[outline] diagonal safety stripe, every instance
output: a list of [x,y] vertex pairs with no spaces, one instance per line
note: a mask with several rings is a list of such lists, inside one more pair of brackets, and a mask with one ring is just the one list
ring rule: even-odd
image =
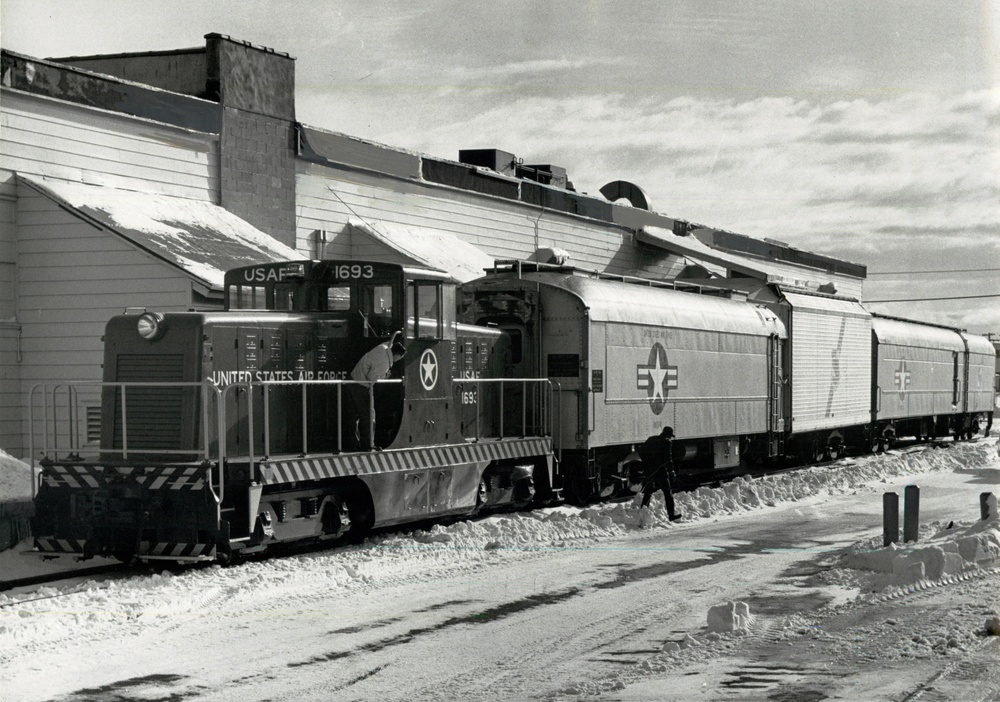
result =
[[551,449],[550,439],[532,438],[437,447],[392,450],[370,453],[347,454],[288,460],[278,460],[262,464],[271,470],[266,471],[265,484],[272,485],[305,480],[315,480],[324,478],[438,468],[502,459],[522,458],[546,455]]
[[[137,466],[129,468],[119,468],[111,474],[117,480],[131,481],[150,490],[170,489],[175,491],[204,489],[206,485],[207,468],[202,466],[181,465],[177,466]],[[97,464],[87,465],[53,464],[45,467],[43,471],[43,479],[50,487],[68,487],[74,489],[99,488],[108,483],[104,474],[107,469],[105,465]]]

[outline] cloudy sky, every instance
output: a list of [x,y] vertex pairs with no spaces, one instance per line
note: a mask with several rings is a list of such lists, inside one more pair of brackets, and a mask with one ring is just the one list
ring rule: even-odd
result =
[[868,300],[956,298],[870,305],[875,310],[1000,334],[1000,2],[982,0],[494,0],[490,2],[293,0],[229,1],[2,0],[2,47],[41,58],[204,46],[204,34],[214,31],[291,54],[297,59],[297,119],[308,124],[456,160],[460,148],[502,148],[530,162],[565,166],[578,190],[594,193],[611,180],[626,179],[643,187],[654,209],[665,214],[867,264],[870,276],[864,292]]

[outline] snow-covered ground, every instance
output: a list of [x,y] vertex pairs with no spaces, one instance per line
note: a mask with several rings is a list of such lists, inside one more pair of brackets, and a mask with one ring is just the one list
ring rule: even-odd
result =
[[[741,480],[676,496],[685,520],[670,524],[657,494],[650,510],[639,509],[636,501],[581,509],[564,506],[369,538],[363,545],[233,567],[137,574],[0,593],[0,700],[93,699],[690,699],[897,699],[919,694],[921,699],[998,699],[997,643],[1000,522],[979,520],[979,493],[1000,491],[996,437],[971,443],[860,458],[757,480]],[[918,543],[882,548],[881,493],[902,490],[913,481],[922,485],[922,524]],[[13,552],[0,553],[2,580],[55,567]]]

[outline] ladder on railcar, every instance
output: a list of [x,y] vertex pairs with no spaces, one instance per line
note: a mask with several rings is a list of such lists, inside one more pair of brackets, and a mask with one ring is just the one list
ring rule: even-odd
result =
[[768,342],[769,367],[768,378],[768,402],[769,406],[768,421],[768,446],[769,458],[784,454],[784,428],[782,420],[783,383],[782,376],[782,366],[780,338],[776,335],[771,335]]

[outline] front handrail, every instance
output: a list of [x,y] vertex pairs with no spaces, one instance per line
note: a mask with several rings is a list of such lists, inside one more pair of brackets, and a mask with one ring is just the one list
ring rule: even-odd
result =
[[[225,414],[221,409],[211,416],[212,398],[216,407],[221,407],[221,391],[213,381],[185,382],[126,382],[76,381],[72,383],[36,383],[29,392],[29,456],[33,473],[39,456],[57,462],[61,451],[67,451],[66,460],[82,460],[80,454],[86,443],[80,435],[86,431],[86,411],[79,406],[88,399],[103,407],[105,389],[120,389],[117,402],[121,411],[121,448],[100,445],[95,449],[103,456],[120,456],[121,461],[128,461],[130,454],[147,454],[184,456],[197,455],[206,462],[212,461],[212,431],[214,427],[216,436],[224,436]],[[149,448],[135,449],[129,447],[129,388],[138,389],[196,388],[201,390],[200,417],[201,432],[198,437],[198,445],[186,448]],[[39,404],[39,395],[42,415],[42,429],[40,438],[36,436],[36,408]],[[32,480],[32,499],[36,496],[37,480]],[[92,389],[85,399],[81,398],[81,389]],[[65,413],[65,424],[61,423],[60,411]],[[36,437],[41,439],[36,453]],[[224,442],[219,442],[220,452]],[[67,446],[61,446],[64,438]]]
[[[273,451],[271,392],[276,386],[301,387],[301,447],[294,448],[304,456],[310,452],[310,422],[309,391],[311,387],[336,387],[336,452],[344,451],[343,421],[345,414],[344,388],[348,386],[365,387],[368,401],[368,449],[374,449],[375,429],[375,386],[402,385],[403,379],[367,381],[325,379],[321,380],[272,380],[250,381],[221,386],[210,380],[198,382],[118,382],[82,381],[71,383],[39,383],[32,387],[29,396],[29,450],[33,472],[37,456],[57,462],[65,451],[64,461],[84,461],[80,455],[85,443],[80,434],[86,431],[86,412],[82,410],[81,402],[89,401],[103,405],[106,390],[120,389],[115,400],[120,413],[121,447],[99,445],[94,449],[101,455],[95,462],[107,461],[107,456],[117,456],[122,463],[137,455],[156,456],[197,456],[207,464],[217,461],[220,470],[214,471],[208,482],[216,499],[221,503],[225,488],[222,467],[231,456],[246,458],[251,466],[256,466],[258,439],[265,459],[271,456]],[[201,429],[195,446],[184,448],[136,447],[130,423],[130,405],[134,411],[136,389],[197,388],[202,392],[198,417]],[[505,426],[505,397],[511,389],[520,389],[519,420],[515,420],[515,434],[557,436],[561,399],[548,378],[454,378],[452,383],[460,394],[466,386],[475,386],[480,400],[483,387],[498,386],[497,431],[484,433],[481,423],[483,408],[476,402],[475,434],[465,439],[503,438],[511,426]],[[230,431],[240,423],[246,427],[247,441],[246,448],[231,453]],[[36,411],[41,393],[42,423],[41,437],[36,435]],[[235,393],[246,392],[246,404],[242,409]],[[32,483],[32,499],[36,496],[41,474]],[[264,403],[259,418],[255,404],[258,400]],[[282,406],[286,416],[292,407]]]

